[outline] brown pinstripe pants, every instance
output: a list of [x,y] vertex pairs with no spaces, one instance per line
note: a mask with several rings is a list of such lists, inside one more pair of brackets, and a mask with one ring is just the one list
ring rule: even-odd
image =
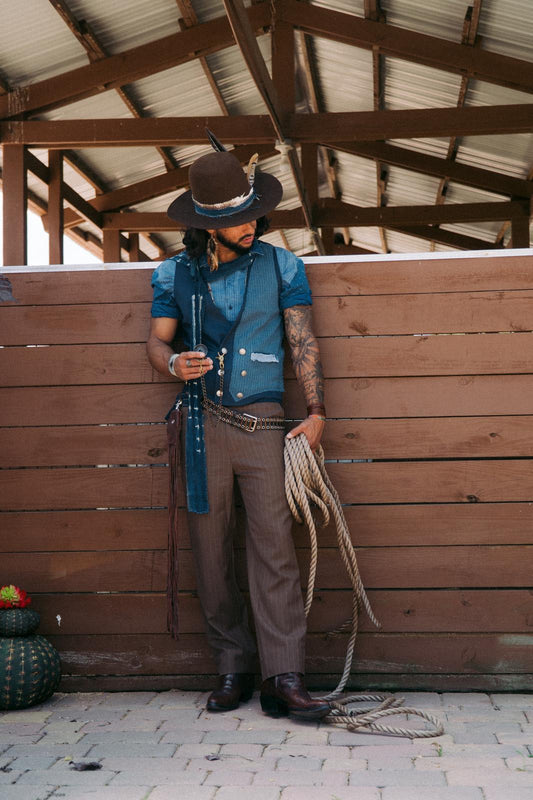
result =
[[[207,635],[220,674],[254,671],[256,647],[248,626],[246,607],[235,578],[232,534],[233,484],[236,477],[246,512],[246,553],[248,580],[262,675],[263,679],[289,671],[304,672],[304,645],[306,626],[298,567],[291,533],[292,519],[285,495],[283,454],[284,432],[275,430],[247,432],[220,421],[204,411],[204,423],[210,512],[206,514],[189,513],[188,519],[191,542],[196,568],[198,592],[207,625]],[[279,416],[284,412],[278,403],[256,403],[237,410],[259,416]]]

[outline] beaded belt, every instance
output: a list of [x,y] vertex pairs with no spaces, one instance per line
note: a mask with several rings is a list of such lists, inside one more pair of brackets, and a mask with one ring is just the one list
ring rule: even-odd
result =
[[220,420],[224,422],[248,432],[253,432],[257,430],[280,430],[284,429],[284,417],[259,417],[245,413],[236,412],[216,403],[204,396],[202,399],[202,406],[205,410],[214,415]]

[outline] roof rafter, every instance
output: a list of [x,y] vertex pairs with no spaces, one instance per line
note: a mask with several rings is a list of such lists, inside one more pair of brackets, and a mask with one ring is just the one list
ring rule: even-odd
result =
[[[67,4],[65,0],[48,0],[64,21],[86,51],[91,62],[97,61],[107,57],[108,55],[95,33],[86,21],[78,21]],[[130,91],[122,87],[116,87],[115,91],[133,116],[138,118],[144,116],[143,111],[134,99]],[[156,148],[168,169],[176,168],[177,164],[171,152],[163,148]]]
[[385,163],[417,172],[444,178],[452,181],[501,194],[526,198],[533,196],[533,184],[529,181],[460,163],[451,159],[443,159],[413,150],[381,142],[337,142],[335,146],[338,150],[364,158],[375,158]]
[[533,63],[428,35],[419,33],[385,23],[309,4],[304,0],[276,0],[277,17],[308,33],[367,49],[378,46],[380,53],[396,57],[525,92],[533,93]]
[[[56,76],[25,86],[0,97],[0,118],[8,118],[24,113],[39,113],[116,88],[160,71],[181,65],[234,44],[233,35],[227,18],[223,16],[176,33],[150,43],[142,45]],[[265,2],[246,9],[254,31],[269,25],[271,13],[270,4]]]
[[[224,4],[237,43],[249,71],[266,105],[277,138],[282,146],[290,167],[308,229],[311,234],[319,254],[325,254],[325,248],[321,237],[313,222],[312,209],[306,192],[300,161],[292,143],[288,141],[285,119],[286,115],[268,71],[246,12],[241,0],[224,0]],[[291,71],[294,75],[294,64]]]
[[[255,32],[270,25],[274,8],[276,19],[281,19],[306,32],[368,49],[377,46],[382,54],[390,55],[529,93],[533,93],[533,63],[407,30],[384,23],[308,4],[302,0],[264,0],[245,10]],[[114,88],[227,47],[234,43],[227,17],[220,17],[177,33],[62,74],[12,91],[0,97],[0,117],[5,118],[47,110]]]

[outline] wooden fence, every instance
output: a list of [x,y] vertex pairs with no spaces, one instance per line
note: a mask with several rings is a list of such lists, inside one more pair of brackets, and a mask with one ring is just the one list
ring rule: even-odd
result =
[[[533,598],[533,256],[517,251],[505,255],[361,260],[310,259],[307,267],[315,299],[314,314],[324,362],[329,417],[324,442],[329,472],[344,502],[363,579],[382,628],[379,633],[362,617],[350,687],[523,690],[532,688]],[[175,395],[176,383],[153,372],[144,354],[150,306],[149,269],[122,265],[122,269],[27,272],[8,270],[16,303],[4,303],[0,311],[1,414],[0,443],[0,583],[13,582],[29,590],[42,617],[41,629],[62,653],[65,689],[208,688],[215,668],[206,647],[186,532],[181,539],[181,601],[183,634],[177,644],[166,632],[165,602],[167,473],[164,416]],[[310,687],[334,686],[343,666],[346,638],[328,639],[325,633],[349,616],[350,598],[332,527],[321,530],[316,596],[309,622],[307,674]],[[290,418],[301,416],[305,408],[288,367],[286,408]],[[294,525],[304,584],[309,552],[306,531]],[[237,561],[243,575],[243,541],[239,533]]]

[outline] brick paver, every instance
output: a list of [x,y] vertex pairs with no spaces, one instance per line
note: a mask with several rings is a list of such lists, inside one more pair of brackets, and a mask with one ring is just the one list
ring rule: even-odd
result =
[[[411,739],[349,732],[345,728],[284,718],[272,719],[262,713],[256,695],[251,702],[228,714],[210,714],[205,711],[206,692],[158,692],[57,694],[44,704],[28,710],[0,713],[0,797],[4,800],[177,800],[232,800],[240,794],[244,800],[429,800],[503,800],[533,800],[533,697],[528,694],[403,692],[407,705],[430,711],[443,720],[445,735],[431,739]],[[98,761],[103,768],[92,771],[75,771],[68,761]],[[413,727],[413,717],[406,722],[395,717],[394,724]]]

